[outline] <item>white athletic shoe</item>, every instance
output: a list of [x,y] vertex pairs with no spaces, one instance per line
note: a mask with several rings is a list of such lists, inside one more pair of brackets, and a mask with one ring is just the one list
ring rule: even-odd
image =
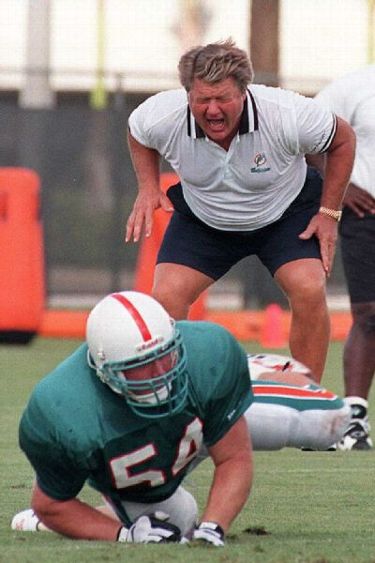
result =
[[38,531],[38,526],[40,522],[39,518],[37,517],[32,509],[26,509],[16,514],[13,518],[11,524],[11,529],[17,531],[27,531],[34,532]]
[[351,407],[352,414],[348,429],[346,431],[342,439],[338,442],[337,446],[339,450],[347,451],[354,450],[369,450],[373,448],[373,444],[370,435],[370,426],[367,413],[368,409],[368,402],[361,397],[351,396],[344,399],[347,404]]
[[337,443],[338,449],[345,451],[352,450],[369,450],[373,448],[373,444],[369,434],[370,426],[367,419],[352,419],[350,425],[343,438]]

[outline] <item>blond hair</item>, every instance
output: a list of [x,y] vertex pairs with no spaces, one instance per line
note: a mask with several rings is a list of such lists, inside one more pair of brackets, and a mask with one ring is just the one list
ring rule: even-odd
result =
[[203,46],[197,46],[186,52],[181,58],[178,65],[179,76],[182,86],[189,92],[195,78],[211,83],[216,83],[229,78],[233,78],[242,93],[245,91],[248,84],[252,82],[253,78],[253,71],[251,62],[245,51],[239,49],[231,38],[226,40],[213,43]]

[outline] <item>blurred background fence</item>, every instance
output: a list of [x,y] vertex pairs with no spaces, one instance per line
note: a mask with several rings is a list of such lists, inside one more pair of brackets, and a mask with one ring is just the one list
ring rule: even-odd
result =
[[48,295],[76,293],[99,293],[131,285],[138,249],[133,245],[123,245],[123,235],[125,218],[135,196],[135,183],[128,153],[125,146],[127,106],[111,107],[101,110],[91,109],[86,101],[74,96],[74,100],[60,103],[53,109],[24,109],[12,103],[0,100],[0,166],[14,166],[27,167],[36,171],[41,179],[41,214],[44,226],[46,266]]
[[[106,292],[132,288],[139,246],[123,242],[125,220],[131,209],[136,193],[136,183],[126,143],[127,114],[144,99],[145,95],[117,94],[110,99],[106,109],[99,110],[90,108],[87,96],[67,96],[58,102],[53,109],[23,109],[12,99],[0,99],[0,166],[26,167],[35,170],[41,178],[41,215],[44,227],[46,267],[46,283],[49,301],[53,303],[68,303],[74,299],[80,304]],[[258,308],[270,302],[286,305],[283,296],[261,264],[254,257],[244,260],[211,290],[210,302],[216,306],[240,308],[245,307]],[[330,283],[331,293],[338,295],[345,293],[340,257],[338,253]],[[162,170],[169,170],[166,164]]]
[[[375,50],[375,0],[202,0],[68,0],[0,0],[0,167],[26,167],[35,170],[41,178],[41,213],[44,229],[47,298],[50,305],[90,305],[101,295],[109,291],[133,287],[139,245],[123,243],[125,223],[136,195],[136,184],[126,144],[127,119],[130,112],[148,96],[162,89],[178,87],[176,67],[181,53],[191,46],[232,36],[239,46],[249,52],[253,61],[256,82],[293,89],[311,96],[333,78],[373,61]],[[286,306],[285,298],[256,258],[247,258],[210,289],[207,306],[219,308],[262,308],[271,302]],[[339,247],[333,273],[328,284],[330,308],[347,309],[348,305]],[[163,171],[170,170],[164,162]]]

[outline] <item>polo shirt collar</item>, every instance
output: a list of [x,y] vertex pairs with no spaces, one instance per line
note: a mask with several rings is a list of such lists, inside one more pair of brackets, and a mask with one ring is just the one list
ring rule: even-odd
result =
[[[243,135],[241,134],[251,133],[257,130],[259,126],[258,121],[258,113],[255,101],[253,96],[249,89],[247,89],[243,110],[241,115],[238,134]],[[195,139],[200,138],[205,138],[205,134],[196,121],[188,104],[187,109],[187,135]]]

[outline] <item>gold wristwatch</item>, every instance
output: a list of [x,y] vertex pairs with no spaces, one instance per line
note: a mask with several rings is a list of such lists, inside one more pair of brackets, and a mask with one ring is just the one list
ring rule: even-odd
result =
[[326,215],[334,219],[338,222],[340,221],[342,215],[342,211],[340,210],[331,209],[323,206],[322,205],[319,209],[319,213]]

